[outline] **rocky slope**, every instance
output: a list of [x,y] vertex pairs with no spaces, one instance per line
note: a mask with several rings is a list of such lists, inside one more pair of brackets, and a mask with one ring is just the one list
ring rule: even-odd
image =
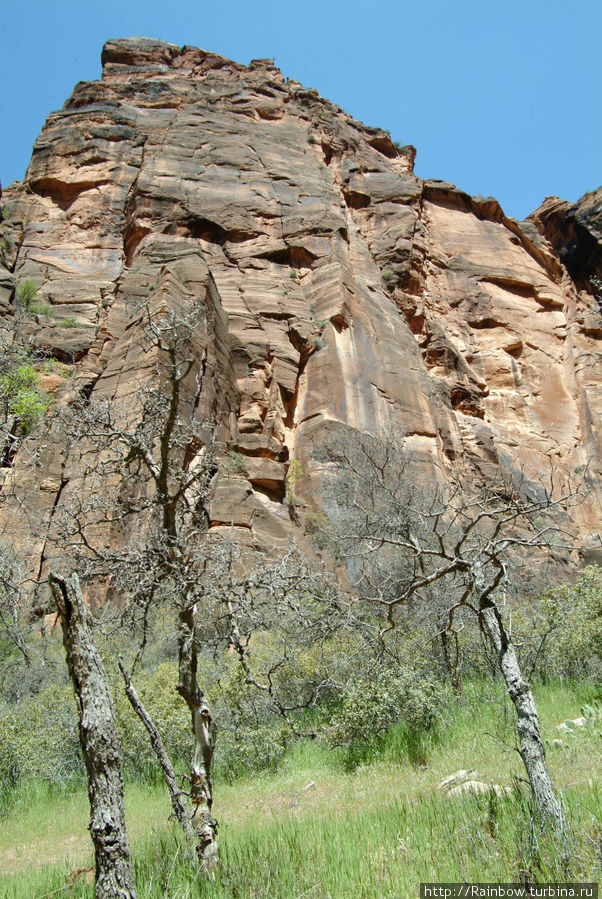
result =
[[[246,67],[198,49],[137,38],[111,41],[102,49],[103,81],[79,84],[61,111],[51,114],[36,144],[25,182],[8,187],[3,196],[14,245],[0,271],[0,302],[8,326],[14,311],[14,285],[32,279],[49,311],[27,324],[36,342],[75,368],[75,389],[127,402],[149,368],[131,316],[135,303],[175,297],[184,304],[202,296],[212,309],[203,343],[211,384],[204,411],[222,409],[224,438],[246,460],[240,471],[221,480],[212,503],[211,524],[237,526],[261,544],[286,542],[304,520],[291,514],[285,496],[286,471],[292,458],[300,475],[296,493],[311,507],[313,486],[311,451],[334,428],[374,432],[391,427],[406,433],[415,460],[445,478],[460,466],[477,480],[496,481],[502,471],[521,470],[534,479],[552,463],[564,474],[587,470],[594,491],[599,490],[602,393],[600,358],[601,191],[586,196],[574,207],[551,198],[524,223],[506,217],[495,198],[471,197],[445,182],[420,180],[413,173],[414,148],[395,146],[386,132],[364,126],[313,91],[285,79],[269,60],[256,60]],[[72,474],[68,449],[54,446],[42,455],[42,470],[32,471],[19,453],[9,482],[29,483],[30,500],[47,520],[64,500]],[[600,496],[595,494],[575,512],[586,552],[600,528]],[[43,535],[36,543],[37,565],[44,549]]]

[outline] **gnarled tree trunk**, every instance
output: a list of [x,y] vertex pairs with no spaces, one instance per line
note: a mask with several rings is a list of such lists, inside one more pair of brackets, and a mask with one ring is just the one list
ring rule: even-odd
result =
[[180,611],[178,636],[179,648],[179,674],[178,691],[185,700],[190,710],[195,743],[193,758],[191,764],[191,799],[193,810],[191,821],[197,841],[196,850],[202,872],[208,876],[212,876],[219,861],[217,834],[217,824],[212,815],[212,785],[210,775],[211,763],[216,741],[217,727],[212,717],[209,705],[197,682],[196,607]]
[[480,609],[480,620],[484,631],[489,638],[497,654],[499,665],[507,687],[509,695],[516,709],[520,752],[527,773],[536,809],[543,823],[551,824],[560,831],[564,829],[565,823],[562,808],[554,792],[545,757],[545,750],[541,736],[539,719],[533,695],[530,686],[522,675],[514,647],[495,604],[490,601]]
[[104,668],[93,639],[91,615],[83,599],[77,575],[66,578],[50,573],[49,580],[60,617],[69,672],[74,688],[79,714],[80,743],[86,766],[91,815],[89,828],[94,845],[96,870],[95,899],[136,899],[136,887],[131,865],[124,810],[122,765],[113,708]]

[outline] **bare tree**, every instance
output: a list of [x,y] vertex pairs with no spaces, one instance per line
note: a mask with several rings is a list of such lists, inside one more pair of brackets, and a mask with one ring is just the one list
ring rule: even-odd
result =
[[[169,788],[174,812],[187,834],[192,828],[202,869],[209,874],[216,864],[216,842],[213,835],[211,764],[217,737],[216,722],[205,692],[198,685],[199,652],[218,659],[231,658],[233,648],[245,687],[262,697],[264,714],[283,718],[292,734],[306,734],[298,714],[313,706],[336,684],[327,659],[315,661],[311,673],[305,670],[304,655],[344,628],[348,622],[347,606],[317,568],[302,555],[294,544],[274,560],[236,544],[231,538],[207,537],[187,547],[186,552],[171,556],[169,563],[156,568],[151,579],[157,602],[178,600],[178,692],[190,708],[195,741],[188,794],[192,804],[192,817],[185,812],[174,769],[155,726],[133,688],[131,675],[120,665],[130,703],[147,730]],[[269,635],[270,651],[257,650],[259,635]]]
[[123,775],[117,729],[110,693],[103,664],[96,648],[92,628],[92,617],[83,599],[77,575],[66,578],[51,573],[49,580],[60,617],[69,673],[73,684],[79,715],[80,742],[87,772],[91,816],[89,829],[94,844],[96,873],[95,886],[95,899],[135,899],[136,891],[125,824]]
[[[208,506],[224,449],[230,395],[227,387],[222,390],[212,355],[211,312],[202,296],[184,304],[159,291],[157,300],[134,309],[130,326],[143,353],[144,382],[121,403],[86,385],[72,404],[53,419],[50,433],[66,447],[67,463],[60,496],[49,525],[44,522],[45,558],[58,572],[51,577],[57,603],[77,572],[92,596],[97,591],[114,599],[100,611],[104,626],[135,626],[144,648],[151,611],[163,602],[176,613],[178,639],[178,691],[190,711],[194,749],[191,761],[188,793],[178,787],[174,772],[157,731],[135,693],[130,672],[122,668],[129,700],[148,730],[170,788],[174,811],[187,833],[193,832],[201,872],[211,875],[218,862],[217,826],[212,813],[213,795],[211,767],[218,731],[207,696],[198,679],[199,652],[234,647],[246,683],[268,698],[271,707],[295,728],[294,713],[316,702],[328,685],[328,675],[321,671],[308,678],[296,677],[296,638],[301,632],[306,642],[334,626],[317,606],[333,599],[294,547],[274,565],[263,558],[261,572],[231,541],[215,539],[208,532]],[[254,654],[252,634],[271,627],[278,631],[278,646],[267,665]],[[69,657],[75,651],[74,635],[67,630],[64,643]],[[183,808],[185,795],[191,800],[188,809]]]
[[410,463],[403,437],[390,434],[380,438],[358,435],[355,443],[346,440],[323,447],[314,454],[323,467],[325,508],[333,525],[335,549],[346,564],[352,584],[364,599],[378,606],[382,613],[381,639],[399,622],[402,609],[415,602],[433,608],[433,590],[446,594],[445,626],[439,630],[453,636],[458,611],[472,610],[496,654],[500,671],[516,711],[519,748],[540,820],[562,830],[565,820],[549,776],[537,711],[531,689],[521,672],[512,640],[498,607],[498,598],[520,571],[554,553],[566,555],[568,547],[566,508],[579,498],[577,490],[557,488],[552,476],[547,486],[519,475],[505,483],[479,489],[457,482],[448,487],[435,469]]
[[191,819],[196,838],[196,851],[203,872],[210,873],[218,861],[216,824],[211,814],[212,796],[210,769],[216,738],[216,729],[207,699],[197,680],[198,622],[205,557],[203,549],[207,528],[206,505],[216,467],[218,447],[213,435],[218,425],[201,413],[217,412],[206,407],[208,388],[204,380],[203,334],[207,312],[200,301],[188,310],[170,311],[143,306],[137,312],[143,349],[150,357],[152,376],[125,406],[102,398],[84,399],[62,415],[59,426],[71,442],[71,459],[79,453],[79,474],[70,485],[72,492],[53,521],[53,538],[71,561],[67,563],[93,583],[101,579],[116,597],[119,622],[136,622],[144,642],[149,612],[157,603],[168,600],[178,617],[179,672],[178,691],[189,707],[195,747],[191,765]]
[[[172,608],[176,616],[178,640],[178,691],[190,711],[194,748],[190,769],[188,822],[181,814],[183,792],[174,784],[173,768],[160,748],[147,713],[132,692],[131,675],[124,669],[129,699],[151,736],[171,792],[174,811],[186,830],[193,828],[201,871],[210,874],[218,863],[217,826],[212,814],[213,794],[211,767],[218,731],[206,692],[198,682],[199,652],[225,653],[233,646],[246,684],[264,695],[269,708],[296,730],[295,713],[317,702],[329,685],[329,674],[320,665],[310,677],[300,674],[299,648],[335,627],[335,620],[324,611],[336,606],[336,595],[293,545],[277,560],[209,531],[208,507],[226,447],[217,439],[227,411],[219,397],[206,383],[206,311],[200,302],[188,310],[142,307],[137,311],[142,345],[149,358],[152,377],[124,404],[92,395],[65,412],[58,424],[70,442],[73,476],[53,520],[52,531],[64,566],[77,571],[92,585],[99,582],[116,598],[111,608],[102,610],[106,624],[112,615],[116,625],[134,624],[144,645],[150,612],[162,603]],[[254,652],[253,635],[268,631],[274,633],[274,646],[269,661]]]

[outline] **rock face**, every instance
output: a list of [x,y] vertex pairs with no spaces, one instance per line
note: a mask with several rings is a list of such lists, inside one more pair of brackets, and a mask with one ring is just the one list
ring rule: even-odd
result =
[[[102,49],[103,81],[79,84],[62,110],[51,115],[36,143],[24,185],[16,183],[3,192],[15,249],[0,259],[0,308],[10,326],[15,283],[32,280],[50,312],[29,322],[34,341],[74,367],[77,388],[125,402],[144,375],[145,364],[130,317],[136,302],[166,294],[192,299],[202,295],[213,310],[206,343],[227,417],[223,426],[230,448],[246,462],[216,486],[210,524],[240,526],[260,542],[285,543],[303,520],[289,514],[284,480],[293,457],[299,475],[295,493],[311,506],[314,480],[310,452],[333,427],[372,432],[391,427],[405,432],[412,453],[444,478],[460,465],[482,483],[519,468],[533,479],[553,462],[562,474],[586,469],[594,490],[599,489],[602,393],[599,349],[602,255],[600,250],[602,191],[588,195],[574,207],[551,198],[524,223],[506,217],[495,199],[469,196],[444,181],[422,181],[413,174],[414,148],[395,146],[386,132],[362,125],[313,91],[285,79],[270,60],[256,60],[246,67],[195,48],[136,38],[111,41]],[[47,518],[60,504],[70,465],[68,449],[46,453],[32,487]],[[599,530],[599,493],[575,512],[585,546]],[[10,481],[31,477],[18,457]],[[35,544],[38,557],[45,551],[43,537]]]

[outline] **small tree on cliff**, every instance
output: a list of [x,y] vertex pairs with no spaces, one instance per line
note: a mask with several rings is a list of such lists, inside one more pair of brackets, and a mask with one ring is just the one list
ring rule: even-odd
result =
[[355,444],[347,440],[328,445],[315,454],[326,478],[325,501],[334,528],[333,545],[346,566],[356,592],[383,612],[378,637],[382,641],[399,620],[400,608],[415,602],[432,606],[433,587],[447,596],[444,631],[453,636],[455,617],[460,610],[471,610],[495,652],[510,698],[516,710],[519,751],[527,773],[535,808],[542,822],[564,829],[563,811],[553,789],[546,762],[538,715],[531,689],[521,672],[513,643],[497,604],[501,592],[520,571],[521,565],[533,566],[537,555],[567,552],[566,508],[578,498],[577,491],[556,489],[552,477],[547,487],[522,477],[490,488],[475,489],[459,482],[449,486],[433,483],[433,469],[426,473],[410,463],[402,436],[387,435],[381,439],[358,435]]

